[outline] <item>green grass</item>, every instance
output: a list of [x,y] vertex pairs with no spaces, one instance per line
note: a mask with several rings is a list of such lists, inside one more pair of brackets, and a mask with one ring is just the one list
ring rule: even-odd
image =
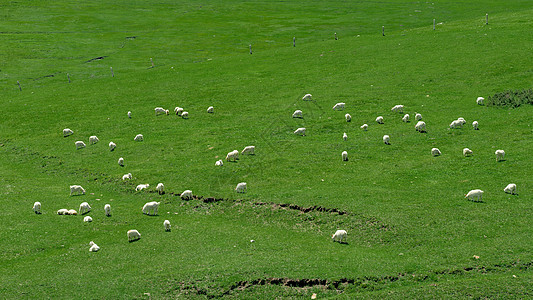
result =
[[[531,89],[531,4],[526,1],[483,1],[431,3],[397,1],[340,3],[328,1],[244,2],[137,1],[111,2],[34,2],[2,4],[0,37],[0,100],[2,104],[0,127],[0,236],[3,250],[0,256],[0,294],[5,298],[146,298],[145,292],[157,298],[193,297],[264,298],[334,297],[343,298],[529,298],[533,287],[531,217],[533,162],[528,154],[533,146],[533,108],[529,105],[511,109],[477,106],[474,99],[504,91]],[[152,191],[162,181],[168,192],[179,193],[188,188],[196,195],[226,199],[220,202],[184,201],[175,196],[133,191],[137,184],[150,183]],[[328,285],[293,287],[274,284],[239,287],[238,283],[267,278],[314,279],[328,280]],[[405,124],[389,108],[402,103],[412,119],[418,111],[427,123],[427,134],[416,133],[413,122]],[[93,206],[93,223],[84,225],[81,216],[56,216],[57,208],[76,208],[85,200]],[[257,153],[217,168],[213,164],[231,150],[255,144]],[[174,115],[154,117],[153,107],[184,107],[191,116],[185,121]],[[348,212],[342,215],[317,211],[305,213],[273,204],[291,204],[303,207],[319,206]],[[162,201],[158,217],[141,215],[144,202]],[[467,202],[463,194],[476,187],[485,191],[483,203]],[[348,230],[348,245],[331,243],[331,233],[340,228]],[[74,140],[88,141],[89,135],[98,135],[100,143],[75,151]],[[80,184],[88,191],[86,196],[68,197],[70,184]],[[469,122],[463,129],[448,130],[448,123],[462,116]],[[125,231],[136,228],[142,235],[142,240],[128,244]],[[242,180],[248,183],[248,193],[237,196],[232,189]],[[519,195],[506,195],[502,189],[509,183],[517,183]],[[36,216],[30,209],[34,201],[41,201],[44,213]],[[102,247],[100,253],[88,253],[88,243],[92,240]],[[494,150],[505,149],[506,161],[496,162]],[[330,110],[337,101],[347,103],[345,112]],[[303,109],[303,120],[289,118],[295,109]],[[307,137],[294,136],[293,130],[306,126]],[[170,219],[173,232],[163,232],[163,220]],[[464,146],[475,151],[469,159],[461,156]],[[103,205],[112,205],[112,217],[104,217]],[[75,130],[72,137],[62,138],[63,127]],[[385,134],[391,135],[391,146],[385,146],[380,139]],[[121,182],[122,174],[132,172],[133,182]],[[432,158],[430,148],[438,147],[444,155]],[[301,102],[302,95],[312,93],[314,102]],[[349,151],[349,162],[340,161],[343,150]],[[118,144],[114,152],[107,151],[109,140]],[[382,126],[373,121],[379,114],[386,118]],[[132,141],[137,133],[143,133],[145,142]],[[473,120],[478,120],[480,131],[470,129]],[[358,129],[362,123],[370,124],[367,133]],[[210,116],[204,111],[212,104],[216,111]],[[344,113],[352,114],[352,123],[344,122]],[[125,157],[125,167],[117,166],[118,157]],[[491,17],[488,26],[483,23],[486,12]],[[254,55],[248,55],[248,44],[253,44]],[[434,17],[439,24],[434,32],[431,27]],[[381,26],[386,25],[386,37],[381,36]],[[292,47],[292,37],[297,36],[297,47]],[[350,283],[334,286],[342,278]]]

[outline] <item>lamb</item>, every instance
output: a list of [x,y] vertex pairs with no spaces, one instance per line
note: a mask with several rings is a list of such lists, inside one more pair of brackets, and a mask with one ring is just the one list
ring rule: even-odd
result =
[[375,121],[379,124],[383,124],[384,122],[383,121],[383,117],[382,116],[378,116]]
[[501,161],[504,160],[505,152],[504,150],[496,150],[495,153],[497,161]]
[[338,103],[337,103],[333,106],[333,110],[344,110],[345,106],[345,103],[341,102]]
[[155,110],[155,114],[156,116],[161,114],[165,114],[167,115],[169,114],[169,110],[165,110],[165,109],[161,107],[157,107],[153,110]]
[[164,191],[164,187],[163,183],[158,183],[157,187],[156,185],[156,190],[159,194],[160,195],[164,194],[165,193]]
[[137,134],[134,139],[134,141],[139,141],[139,142],[144,140],[143,135],[141,134]]
[[221,160],[219,160],[215,162],[215,166],[223,166],[223,161]]
[[426,132],[426,123],[423,121],[418,121],[416,125],[415,126],[415,130],[420,132],[422,133]]
[[77,211],[73,209],[69,209],[71,210],[68,210],[68,215],[77,215]]
[[132,118],[132,113],[133,112],[129,111],[127,113],[128,118],[132,119],[130,118]]
[[245,193],[247,190],[247,186],[245,182],[241,182],[240,184],[239,182],[235,189],[236,192],[239,193]]
[[116,149],[116,144],[114,142],[110,142],[109,145],[110,151],[114,151],[115,147]]
[[124,160],[121,156],[118,160],[118,164],[122,167],[124,167]]
[[95,144],[100,141],[99,140],[97,137],[97,136],[90,136],[89,139],[89,144]]
[[368,125],[366,124],[364,124],[361,126],[360,127],[363,131],[367,131],[368,127]]
[[477,97],[476,102],[478,105],[484,105],[484,100],[486,100],[482,97]]
[[455,120],[451,122],[449,126],[452,129],[458,128],[462,128],[463,124],[460,120]]
[[214,113],[214,108],[215,107],[211,106],[207,108],[207,113]]
[[130,181],[132,178],[132,174],[130,173],[128,173],[122,176],[122,180],[124,181],[129,179]]
[[107,217],[111,216],[111,208],[110,204],[105,204],[104,208],[105,214]]
[[233,150],[232,152],[236,160],[240,159],[239,158],[239,151],[237,150]]
[[89,243],[90,247],[89,251],[92,252],[96,252],[100,250],[100,247],[92,241]]
[[484,192],[483,191],[479,189],[475,189],[468,192],[465,196],[465,198],[469,198],[468,199],[473,201],[475,197],[478,200],[476,201],[480,201],[482,200],[482,196]]
[[390,139],[389,135],[384,135],[383,138],[383,142],[388,145],[390,145]]
[[69,212],[68,209],[59,209],[57,212],[58,215],[68,215]]
[[432,148],[431,151],[432,156],[440,156],[441,154],[440,150],[437,148]]
[[129,243],[130,242],[134,242],[132,241],[139,240],[141,238],[141,234],[136,230],[128,230],[127,234]]
[[293,114],[292,113],[292,118],[303,118],[303,114],[301,110],[295,110]]
[[92,217],[88,216],[85,216],[83,220],[85,222],[92,222],[93,220],[92,221]]
[[507,185],[504,190],[505,193],[516,194],[516,190],[517,190],[516,184],[512,183],[511,183]]
[[86,146],[84,142],[82,141],[77,141],[75,142],[76,150],[77,150],[81,148],[85,148]]
[[159,202],[151,201],[153,202],[148,202],[143,206],[142,210],[143,214],[152,215],[157,215],[157,213],[160,202]]
[[347,232],[344,230],[338,230],[332,235],[332,239],[334,242],[336,241],[340,243],[344,243],[347,238]]
[[241,152],[241,154],[255,155],[254,154],[255,150],[255,146],[248,146],[244,148]]
[[175,107],[174,111],[176,115],[181,116],[184,109],[180,107]]
[[409,114],[405,114],[402,119],[402,121],[406,123],[409,122],[410,115]]
[[403,113],[403,110],[404,106],[402,105],[395,105],[391,110],[392,112]]
[[344,131],[343,136],[343,140],[346,141],[347,139],[347,135]]
[[37,214],[41,214],[41,203],[39,202],[35,202],[33,206],[33,208],[32,208],[36,215]]
[[187,111],[183,111],[181,115],[182,118],[184,119],[188,119],[189,115]]
[[348,161],[348,155],[347,151],[343,151],[342,154],[342,160],[344,161]]
[[460,117],[456,120],[460,122],[461,122],[462,125],[466,124],[466,122],[464,118]]
[[422,120],[422,115],[419,113],[415,113],[415,120],[418,121]]
[[463,154],[465,157],[470,156],[473,154],[473,151],[468,148],[464,148],[463,150]]
[[229,151],[226,157],[226,161],[236,161],[236,157],[234,152],[232,150],[230,153]]
[[348,114],[345,114],[346,123],[347,122],[351,122],[351,115],[347,113]]
[[67,128],[66,127],[63,131],[63,136],[66,137],[67,137],[73,134],[73,131],[71,129]]
[[89,204],[87,202],[83,202],[82,204],[81,202],[79,209],[79,213],[82,215],[87,213],[90,212],[91,208]]
[[145,189],[149,188],[149,184],[139,184],[138,186],[137,184],[135,191],[143,191],[141,190]]
[[305,136],[306,128],[299,128],[293,132],[295,133],[293,134],[302,135],[300,136]]
[[193,199],[193,195],[191,190],[186,190],[179,196],[184,200],[188,200]]
[[73,194],[81,195],[79,194],[84,195],[85,193],[85,191],[82,186],[78,185],[71,185],[70,188],[70,196],[75,195]]
[[312,96],[311,94],[307,94],[303,96],[302,100],[305,101],[310,101],[312,100]]
[[165,231],[171,231],[171,225],[169,220],[165,220],[163,224],[164,224]]
[[472,124],[474,130],[479,130],[478,126],[478,122],[476,121],[475,120]]

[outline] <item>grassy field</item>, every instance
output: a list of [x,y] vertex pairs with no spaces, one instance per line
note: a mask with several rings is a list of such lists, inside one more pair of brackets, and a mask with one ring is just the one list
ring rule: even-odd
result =
[[[507,90],[531,89],[533,37],[530,32],[533,6],[529,1],[358,2],[318,1],[226,1],[200,3],[191,1],[56,1],[12,2],[1,4],[0,54],[0,208],[0,298],[72,298],[310,298],[314,292],[321,298],[532,298],[533,283],[533,250],[532,219],[533,161],[529,155],[533,146],[533,106],[508,109],[475,105],[475,99]],[[93,223],[84,223],[81,216],[57,216],[59,208],[76,208],[85,200],[91,204]],[[233,149],[239,149],[255,144],[257,153],[215,168],[214,163]],[[191,117],[186,120],[174,115],[153,116],[155,107],[184,107]],[[140,211],[146,201],[161,201],[158,216],[145,216]],[[348,230],[348,244],[331,243],[330,235],[338,229]],[[483,202],[466,201],[464,194],[474,188],[484,190]],[[413,120],[408,124],[389,108],[402,103]],[[87,139],[96,134],[101,142],[76,151],[74,141]],[[414,131],[414,112],[422,113],[428,133]],[[68,197],[71,184],[81,184],[87,191],[87,195]],[[468,124],[462,129],[449,130],[448,123],[463,116]],[[184,201],[174,195],[188,189],[202,199]],[[137,228],[143,239],[128,244],[126,231]],[[505,194],[502,189],[509,183],[517,183],[519,195]],[[243,180],[248,186],[247,194],[236,194],[233,189]],[[30,208],[36,200],[42,203],[43,215],[35,215]],[[164,182],[167,193],[161,196],[154,192],[158,182]],[[505,161],[496,162],[495,149],[505,149]],[[102,248],[97,254],[88,252],[91,239]],[[136,184],[150,183],[149,191],[134,192]],[[292,134],[297,127],[307,127],[306,137]],[[347,103],[343,112],[330,109],[337,102]],[[304,119],[290,118],[295,109],[303,110]],[[111,203],[112,217],[105,217],[103,206]],[[172,232],[162,230],[165,218],[172,223]],[[62,128],[71,128],[75,134],[64,139]],[[462,157],[464,147],[474,150],[473,157]],[[384,133],[392,137],[389,147],[381,142]],[[429,154],[434,146],[443,152],[438,158]],[[133,180],[123,183],[121,176],[131,171]],[[118,144],[114,153],[107,150],[110,140]],[[314,101],[302,102],[305,93],[312,93]],[[379,114],[386,120],[382,126],[373,121]],[[144,142],[132,141],[139,132],[144,135]],[[348,151],[349,161],[341,161],[341,151]],[[478,132],[470,127],[473,120],[480,122]],[[350,112],[353,122],[345,123],[344,114]],[[366,133],[359,128],[364,122],[370,126]],[[125,159],[125,167],[117,165],[119,156]],[[213,104],[215,114],[205,112]]]

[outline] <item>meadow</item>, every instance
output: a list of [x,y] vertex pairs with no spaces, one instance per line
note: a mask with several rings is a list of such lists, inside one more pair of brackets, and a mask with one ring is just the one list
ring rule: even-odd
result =
[[[532,180],[533,106],[527,105],[513,109],[475,105],[477,96],[489,97],[502,91],[530,89],[533,78],[531,20],[533,5],[528,1],[413,2],[409,1],[205,1],[53,1],[3,2],[1,11],[0,48],[0,234],[0,296],[5,299],[76,298],[88,299],[245,298],[339,298],[531,298],[533,287]],[[93,223],[84,223],[81,216],[57,216],[59,208],[75,208],[83,201],[91,203]],[[215,168],[215,161],[249,145],[256,145],[256,154]],[[154,107],[185,107],[190,117],[186,120],[174,115],[154,116]],[[144,216],[140,210],[147,201],[161,201],[158,216]],[[332,243],[331,236],[338,228],[348,231],[348,244]],[[389,108],[402,103],[413,120],[408,124]],[[101,142],[76,151],[74,141],[87,139],[96,134]],[[414,131],[414,112],[422,113],[428,133]],[[478,188],[484,190],[483,202],[468,201],[463,194]],[[69,197],[69,185],[81,184],[88,194]],[[449,130],[449,123],[461,116],[468,121],[464,128]],[[139,241],[128,243],[126,233],[135,228],[143,235]],[[190,189],[198,198],[186,202],[175,195]],[[510,182],[518,185],[518,195],[504,194],[503,188]],[[233,190],[238,182],[248,182],[247,194],[238,194]],[[164,182],[167,194],[159,196],[154,190],[158,182]],[[43,215],[32,213],[33,202],[41,201]],[[505,149],[505,160],[497,163],[494,150]],[[135,192],[136,184],[150,183],[149,191]],[[89,253],[88,241],[95,241],[102,250]],[[306,137],[292,134],[297,127],[307,127]],[[343,112],[330,109],[337,102],[347,103]],[[295,109],[303,110],[304,119],[290,118]],[[112,217],[106,217],[102,206],[111,203]],[[172,232],[162,230],[165,218],[172,223]],[[462,157],[465,146],[473,150],[473,157]],[[72,128],[74,135],[64,138],[62,128]],[[443,152],[438,158],[429,153],[434,146]],[[391,145],[382,144],[383,134],[391,135]],[[133,173],[132,181],[121,181],[122,174]],[[373,121],[380,114],[386,120],[382,126]],[[313,101],[302,102],[302,95],[313,94]],[[132,141],[139,132],[144,135],[144,142]],[[348,151],[349,161],[341,161],[341,151]],[[117,150],[110,152],[106,144],[116,142]],[[476,119],[480,124],[477,132],[469,125]],[[118,166],[117,158],[124,157],[125,167]],[[350,113],[353,121],[346,123],[344,113]],[[370,126],[366,132],[358,127],[366,122]],[[215,112],[207,115],[206,108],[213,105]]]

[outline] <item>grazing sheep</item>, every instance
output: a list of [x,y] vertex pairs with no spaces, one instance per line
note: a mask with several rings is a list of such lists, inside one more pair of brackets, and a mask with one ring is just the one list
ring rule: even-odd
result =
[[71,209],[69,210],[68,211],[68,215],[77,215],[77,214],[76,210],[72,209]]
[[171,231],[171,225],[169,220],[165,220],[163,224],[164,224],[165,231]]
[[344,161],[348,161],[348,155],[347,151],[343,151],[341,155],[342,155],[342,160]]
[[78,185],[71,185],[70,188],[70,196],[74,195],[75,194],[80,195],[84,195],[85,193],[85,191],[82,186]]
[[496,150],[495,153],[497,161],[501,161],[504,160],[505,152],[504,150]]
[[157,215],[157,213],[160,202],[159,202],[151,201],[153,202],[148,202],[143,206],[142,210],[143,214],[152,215]]
[[460,118],[457,118],[457,121],[461,122],[461,124],[465,125],[466,124],[466,120],[462,117],[458,117]]
[[118,160],[118,164],[122,167],[124,167],[124,160],[121,156]]
[[66,127],[63,131],[63,133],[64,137],[65,137],[69,136],[73,134],[73,131],[71,129],[67,128]]
[[470,156],[473,154],[473,151],[468,148],[464,148],[463,150],[463,154],[465,157]]
[[367,131],[368,127],[368,125],[366,124],[362,124],[364,125],[360,126],[361,129],[365,131]]
[[167,115],[169,114],[169,110],[167,110],[161,107],[157,107],[153,110],[155,110],[155,114],[156,116],[161,114],[165,114]]
[[437,148],[432,148],[431,151],[431,155],[435,157],[435,156],[439,156],[441,155],[441,151]]
[[307,94],[303,96],[302,100],[305,101],[310,101],[312,100],[312,96],[311,94]]
[[223,161],[221,160],[219,160],[215,162],[215,166],[223,166]]
[[129,111],[127,113],[128,118],[132,119],[130,118],[132,118],[132,113],[133,112]]
[[336,103],[333,107],[333,110],[344,110],[345,106],[345,103],[339,102],[340,103]]
[[111,216],[111,208],[110,204],[105,204],[104,208],[105,214],[107,217]]
[[404,106],[402,105],[395,105],[391,110],[392,112],[403,113],[403,110]]
[[338,230],[332,235],[332,239],[335,243],[335,241],[342,243],[347,239],[347,232],[344,230]]
[[344,131],[343,136],[343,140],[346,141],[347,139],[347,135]]
[[388,145],[390,145],[390,139],[389,135],[384,135],[383,138],[383,142]]
[[114,142],[110,142],[109,145],[110,151],[114,151],[115,147],[116,149],[116,144]]
[[137,184],[135,191],[143,191],[141,190],[145,189],[149,188],[149,184],[139,184],[138,186]]
[[79,209],[79,213],[82,215],[87,213],[90,212],[91,208],[89,204],[87,202],[83,202],[82,204],[81,202]]
[[468,192],[465,196],[465,198],[469,198],[468,199],[473,201],[475,197],[478,200],[476,201],[480,201],[482,200],[482,196],[484,192],[483,191],[479,189],[475,189]]
[[415,113],[415,120],[418,121],[422,120],[422,115],[419,113]]
[[247,184],[244,182],[240,182],[242,183],[238,183],[235,189],[236,192],[239,193],[245,193],[247,190]]
[[418,121],[416,125],[415,126],[415,130],[420,132],[422,133],[426,132],[426,123],[423,121]]
[[193,194],[191,190],[186,190],[179,196],[184,200],[188,200],[193,199]]
[[96,252],[100,250],[100,247],[98,245],[91,241],[90,243],[90,247],[89,251],[92,252]]
[[458,128],[462,128],[463,127],[463,123],[459,120],[455,120],[451,122],[449,126],[452,129]]
[[405,114],[402,119],[402,121],[406,123],[409,122],[410,115],[409,114]]
[[156,190],[159,194],[160,195],[164,194],[165,193],[164,190],[164,184],[162,183],[158,183],[157,187],[156,185]]
[[238,150],[234,150],[232,151],[236,160],[240,159],[239,158],[239,151]]
[[41,203],[39,202],[35,202],[33,206],[33,208],[32,208],[36,215],[37,214],[41,214]]
[[175,107],[174,111],[176,115],[181,116],[183,111],[184,111],[184,109],[180,107]]
[[230,153],[229,151],[226,157],[226,161],[236,161],[236,156],[234,151],[231,151]]
[[137,134],[134,139],[134,141],[143,141],[144,139],[142,134]]
[[77,141],[75,142],[76,150],[77,150],[81,148],[85,148],[86,146],[84,142],[82,141]]
[[476,121],[475,120],[472,124],[474,130],[479,130],[478,126],[478,122]]
[[293,132],[295,133],[293,134],[302,135],[300,136],[305,136],[306,128],[299,128]]
[[484,100],[486,100],[482,97],[478,97],[476,100],[476,103],[479,105],[484,105]]
[[188,119],[189,115],[187,111],[183,111],[181,115],[182,118],[184,119]]
[[215,107],[211,106],[207,108],[207,113],[214,113],[214,108]]
[[516,190],[517,190],[516,184],[512,183],[511,183],[507,185],[504,190],[505,193],[516,194]]
[[97,137],[98,136],[90,136],[89,139],[89,143],[90,145],[95,144],[100,141],[99,140]]
[[347,122],[351,122],[351,115],[349,114],[345,114],[346,123]]
[[382,116],[378,116],[375,121],[379,124],[383,124],[384,122],[383,121],[383,117]]
[[132,174],[130,173],[128,173],[122,176],[122,180],[124,181],[129,179],[130,181],[132,178]]
[[69,214],[69,210],[67,209],[59,209],[57,212],[58,215],[67,215]]
[[128,241],[131,242],[137,240],[139,240],[141,238],[141,234],[136,230],[128,230],[127,234],[128,238]]
[[303,114],[301,110],[295,110],[293,114],[292,113],[292,118],[303,118]]
[[83,220],[85,222],[92,222],[93,220],[92,221],[92,217],[88,216],[85,216]]
[[248,146],[244,148],[241,152],[241,154],[255,155],[254,154],[255,150],[255,146]]

